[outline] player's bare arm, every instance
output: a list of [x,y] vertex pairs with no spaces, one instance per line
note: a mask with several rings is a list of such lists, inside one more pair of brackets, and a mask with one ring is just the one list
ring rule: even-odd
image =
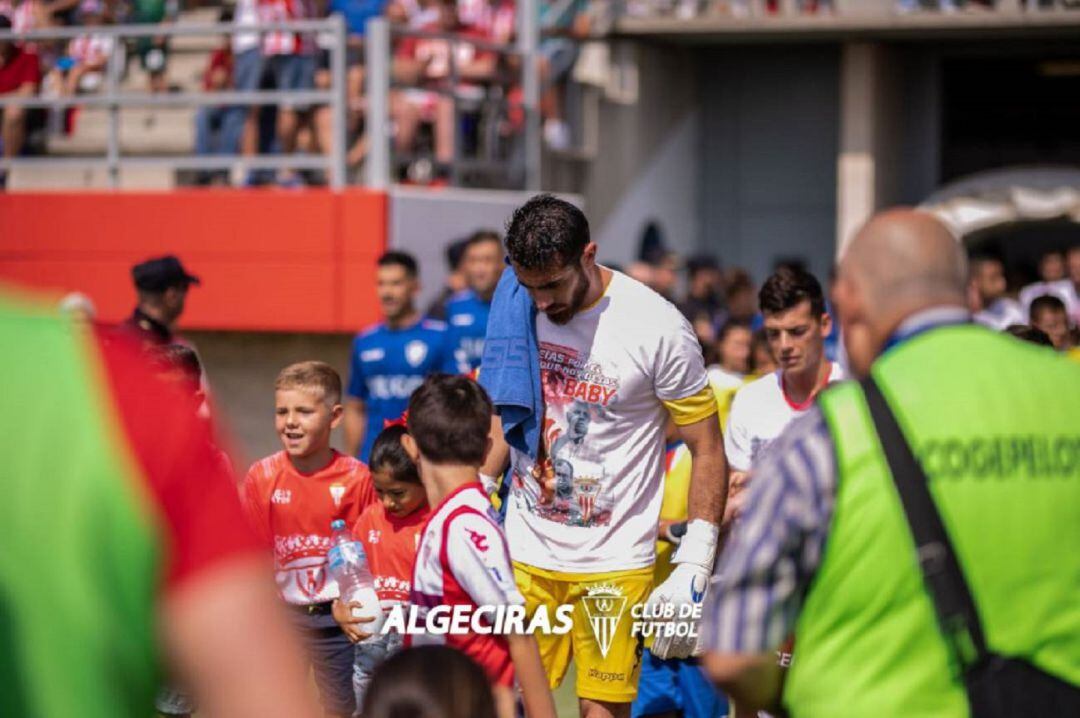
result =
[[718,525],[723,515],[728,493],[728,469],[724,453],[722,435],[715,413],[692,424],[676,427],[677,435],[687,446],[692,458],[688,505],[688,523],[699,519]]
[[354,397],[349,397],[346,401],[344,419],[345,443],[345,453],[351,456],[357,456],[365,433],[367,422],[366,408],[363,401]]
[[757,710],[779,712],[784,672],[778,664],[775,653],[749,654],[729,654],[707,653],[702,659],[702,664],[706,671],[738,707],[736,715],[754,715]]
[[494,483],[504,472],[509,464],[510,449],[504,437],[500,418],[496,412],[492,417],[491,428],[489,434],[491,446],[485,462],[480,470],[481,478],[485,485],[485,490],[490,491],[489,482]]
[[[696,421],[676,427],[677,436],[685,442],[692,457],[691,476],[688,500],[688,520],[672,562],[676,566],[668,579],[653,590],[648,603],[694,604],[700,606],[713,568],[719,537],[719,521],[723,514],[727,495],[727,467],[723,449],[722,435],[714,412]],[[700,652],[696,637],[658,636],[654,642],[651,652],[661,658],[685,658]]]
[[535,637],[528,635],[509,635],[508,640],[510,653],[521,692],[527,718],[555,718],[556,714],[553,698],[549,686],[547,675],[544,669]]

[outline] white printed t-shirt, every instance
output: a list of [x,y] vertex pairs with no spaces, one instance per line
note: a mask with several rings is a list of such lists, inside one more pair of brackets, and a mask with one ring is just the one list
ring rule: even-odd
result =
[[[794,405],[784,392],[781,370],[777,370],[746,385],[737,391],[732,404],[728,424],[724,433],[725,452],[730,471],[749,471],[764,449],[782,433],[789,423],[809,409],[814,404],[811,400],[801,407]],[[842,368],[833,361],[827,383],[839,382],[845,378]]]
[[594,305],[577,313],[566,325],[557,325],[540,312],[536,319],[545,407],[542,441],[545,455],[551,459],[557,481],[553,494],[546,494],[532,474],[533,461],[526,455],[512,449],[512,481],[505,525],[513,560],[545,570],[573,573],[592,573],[642,568],[653,564],[664,469],[665,444],[664,433],[669,411],[663,404],[694,396],[708,386],[701,350],[690,324],[673,305],[644,285],[618,272],[614,272],[604,296]]

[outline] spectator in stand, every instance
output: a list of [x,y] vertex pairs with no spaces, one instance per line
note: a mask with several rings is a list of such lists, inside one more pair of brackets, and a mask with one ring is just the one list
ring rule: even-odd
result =
[[[358,135],[348,150],[347,163],[352,167],[358,166],[367,154],[367,139],[364,133],[358,131],[364,122],[363,101],[364,67],[363,44],[367,21],[385,14],[390,18],[403,17],[402,12],[389,12],[390,0],[328,0],[328,14],[341,14],[345,20],[347,33],[346,56],[347,69],[346,82],[348,112],[349,136]],[[314,123],[319,146],[323,152],[329,152],[332,145],[332,110],[324,105],[315,109]],[[330,53],[328,48],[323,49],[321,39],[315,83],[319,89],[329,88],[331,82],[330,73]]]
[[103,83],[103,73],[115,47],[115,38],[92,30],[107,24],[106,8],[102,0],[83,0],[79,6],[79,23],[92,31],[71,40],[68,46],[66,55],[59,59],[55,68],[45,80],[51,91],[64,95],[95,92]]
[[[237,32],[232,37],[233,71],[233,83],[236,90],[246,92],[259,90],[264,68],[260,36],[253,32]],[[235,105],[230,106],[223,121],[226,147],[239,147],[240,154],[250,156],[259,153],[259,134],[257,124],[259,107],[252,105]],[[236,27],[252,26],[259,22],[258,0],[236,0],[233,22]],[[260,174],[252,172],[245,180],[245,184],[256,184]]]
[[1074,345],[1072,334],[1070,330],[1065,303],[1058,296],[1047,294],[1036,298],[1031,302],[1030,317],[1030,325],[1048,334],[1056,350],[1064,352],[1070,350]]
[[[315,70],[315,42],[310,33],[275,31],[264,34],[262,49],[276,89],[280,91],[304,91],[313,89]],[[303,103],[287,102],[279,106],[277,121],[277,133],[281,153],[292,154],[297,148],[301,122],[309,113],[309,107]],[[259,20],[268,23],[310,19],[315,16],[311,0],[258,0]],[[303,183],[300,175],[294,170],[282,170],[278,175],[279,184],[286,187],[300,187]]]
[[[493,81],[498,65],[498,57],[495,53],[481,50],[469,43],[458,43],[454,48],[454,61],[458,79],[456,88],[450,81],[451,43],[442,39],[406,38],[398,47],[394,63],[394,76],[404,84],[419,85],[421,89],[395,93],[391,103],[391,111],[397,126],[397,143],[399,151],[408,153],[413,150],[420,123],[427,122],[434,125],[435,161],[444,167],[453,160],[456,129],[453,99],[432,92],[454,90],[460,98],[482,99],[485,92],[482,84]],[[436,20],[419,28],[428,32],[458,34],[479,39],[489,39],[481,29],[461,24],[453,0],[422,0],[422,10],[437,10]]]
[[996,331],[1000,331],[1011,325],[1024,323],[1024,313],[1018,302],[1006,296],[1006,281],[1003,261],[995,255],[974,255],[969,262],[969,291],[970,299],[974,305],[970,307],[975,321]]
[[[169,51],[169,36],[145,36],[137,39],[135,45],[142,69],[148,74],[150,93],[162,93],[168,91],[168,84],[166,74]],[[136,24],[157,25],[174,22],[180,13],[179,0],[133,0],[130,20]]]
[[543,91],[541,98],[541,112],[544,119],[543,134],[545,142],[553,150],[568,150],[572,143],[571,130],[565,119],[564,106],[565,82],[578,58],[578,41],[587,38],[590,32],[590,19],[587,0],[572,0],[565,2],[554,0],[540,0],[540,24],[543,35],[539,48],[541,80]]
[[687,262],[688,288],[687,297],[680,307],[681,311],[692,323],[700,317],[706,318],[709,323],[714,325],[722,309],[722,275],[716,258],[710,255],[699,255],[690,258]]
[[[23,44],[9,40],[0,40],[0,97],[24,96],[29,97],[36,95],[41,81],[39,62],[37,55],[23,48]],[[0,140],[1,156],[5,159],[17,157],[21,152],[25,140],[27,111],[25,107],[0,107]],[[6,16],[0,14],[0,30],[12,30],[12,21]],[[0,192],[6,188],[7,178],[7,170],[0,168]]]
[[[222,105],[218,106],[201,106],[195,113],[195,153],[201,156],[238,154],[239,148],[239,137],[231,134],[228,120],[234,106]],[[209,93],[232,90],[234,83],[234,58],[231,38],[226,35],[219,46],[212,53],[203,78],[203,90]],[[220,170],[209,172],[200,172],[199,184],[228,183],[228,171]],[[230,8],[222,8],[218,22],[231,23],[234,15]]]
[[708,368],[708,378],[716,390],[740,387],[744,383],[750,372],[752,355],[752,333],[748,324],[740,320],[729,320],[720,330],[717,346],[718,363]]
[[1080,298],[1074,285],[1066,276],[1066,267],[1063,253],[1058,250],[1052,250],[1044,253],[1040,259],[1038,267],[1040,281],[1029,285],[1022,289],[1019,296],[1020,305],[1030,314],[1033,301],[1038,297],[1045,295],[1057,296],[1063,303],[1070,318],[1080,318]]
[[468,243],[469,239],[463,239],[451,243],[446,247],[445,252],[448,274],[443,288],[427,309],[426,316],[432,319],[441,320],[446,319],[446,305],[453,296],[467,288],[465,276],[462,270],[462,261],[465,249]]

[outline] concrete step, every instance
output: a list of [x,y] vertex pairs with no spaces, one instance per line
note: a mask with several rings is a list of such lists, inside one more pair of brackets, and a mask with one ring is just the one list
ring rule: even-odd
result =
[[[11,170],[8,182],[9,189],[15,191],[31,191],[98,190],[110,188],[106,168],[100,167],[74,168],[38,167],[20,166]],[[125,167],[120,170],[120,188],[127,190],[169,190],[175,187],[174,173],[171,169],[163,167]]]
[[[155,154],[190,154],[194,147],[194,108],[122,108],[120,112],[120,144],[122,154],[146,155]],[[76,131],[71,136],[49,138],[49,155],[60,156],[103,154],[108,144],[109,111],[103,108],[81,108],[76,121]]]

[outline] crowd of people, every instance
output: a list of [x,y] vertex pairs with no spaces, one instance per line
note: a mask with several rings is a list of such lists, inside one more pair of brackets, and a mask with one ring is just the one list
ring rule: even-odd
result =
[[[781,16],[790,13],[798,15],[816,15],[836,12],[836,3],[832,0],[791,0],[787,3],[783,0],[627,0],[624,11],[631,17],[646,17],[667,16],[682,19],[693,19],[703,17],[723,17],[744,18],[756,15]],[[925,11],[933,11],[951,13],[965,11],[991,11],[1012,2],[1021,9],[1075,8],[1080,5],[1073,0],[896,0],[893,5],[896,12],[902,14]]]
[[[35,481],[34,461],[15,461],[18,486],[106,493],[76,539],[10,519],[5,546],[44,541],[56,568],[86,542],[125,547],[114,587],[90,580],[80,597],[101,613],[67,612],[52,591],[16,591],[0,569],[16,617],[58,629],[0,634],[15,650],[46,656],[65,644],[86,685],[108,686],[117,669],[125,680],[97,703],[38,678],[54,664],[28,661],[22,674],[0,675],[1,705],[26,705],[59,694],[49,715],[113,715],[121,703],[139,716],[150,698],[154,581],[165,575],[166,646],[174,662],[156,705],[166,715],[191,715],[197,698],[215,715],[305,716],[303,656],[312,670],[326,716],[555,717],[552,695],[573,660],[582,718],[749,715],[782,708],[794,715],[899,715],[923,705],[928,715],[968,715],[968,704],[1011,708],[1000,715],[1069,715],[1078,707],[1075,595],[1077,439],[1079,245],[1042,256],[1040,281],[1009,298],[1000,259],[967,256],[943,224],[921,211],[893,210],[874,218],[856,235],[827,286],[797,262],[787,259],[756,288],[748,275],[702,255],[686,262],[686,292],[679,293],[681,261],[649,232],[641,259],[622,271],[598,262],[585,214],[566,201],[540,194],[516,209],[504,235],[484,229],[453,245],[454,272],[429,317],[418,308],[418,265],[408,253],[391,250],[378,259],[376,292],[384,320],[356,335],[347,377],[317,358],[285,366],[275,379],[273,429],[283,447],[237,476],[207,427],[213,411],[197,353],[174,332],[197,277],[173,256],[150,259],[132,269],[139,303],[128,321],[83,335],[86,301],[66,300],[81,321],[18,321],[20,306],[0,298],[0,332],[24,372],[10,390],[65,409],[65,452],[38,453],[26,430],[46,430],[42,411],[12,437],[39,461],[66,461],[54,483]],[[373,632],[364,605],[344,600],[326,562],[336,522],[347,525],[363,548],[382,610],[410,606],[422,618],[441,608],[522,607],[528,616],[572,605],[573,622],[566,632]],[[919,575],[927,518],[913,517],[902,473],[930,473],[949,536],[931,536],[938,553],[958,545],[962,589],[978,596],[978,613],[942,614],[946,631],[964,620],[975,652],[954,660],[995,680],[962,682],[933,616],[940,585]],[[639,636],[631,620],[599,620],[600,598],[655,616],[693,616],[694,633]],[[97,417],[108,414],[133,450],[136,464],[102,447]],[[93,660],[99,626],[127,648],[101,647],[114,661]],[[896,450],[910,440],[922,466],[899,468]],[[273,577],[242,558],[261,554],[273,559]],[[904,421],[899,433],[882,428],[890,405]],[[345,427],[345,452],[331,446],[336,428]],[[269,610],[271,585],[288,620]],[[95,346],[105,372],[86,370]],[[102,396],[116,397],[115,414],[98,406]],[[124,600],[100,599],[120,586]]]
[[[428,34],[397,39],[393,48],[392,71],[391,115],[395,150],[403,177],[415,181],[444,182],[462,142],[474,151],[482,143],[510,145],[523,128],[520,59],[509,51],[516,36],[515,3],[511,0],[239,0],[222,8],[218,21],[232,24],[237,32],[224,37],[209,57],[200,85],[203,92],[273,90],[288,92],[330,88],[330,53],[335,41],[329,33],[243,32],[244,27],[262,23],[317,19],[336,13],[344,18],[346,30],[347,162],[356,169],[366,157],[364,38],[367,20],[382,16],[398,28]],[[69,41],[0,42],[0,94],[68,96],[99,91],[107,64],[116,52],[138,57],[149,78],[149,92],[170,90],[168,36],[137,39],[130,47],[95,28],[111,24],[175,22],[181,6],[176,0],[64,0],[48,3],[37,0],[1,0],[0,28],[19,32],[65,25],[85,27],[87,32]],[[196,113],[194,151],[199,156],[330,152],[334,130],[329,106],[287,101],[275,106],[224,105],[200,107]],[[577,56],[577,40],[589,34],[589,2],[540,2],[543,131],[547,144],[556,149],[569,149],[572,137],[563,110],[563,87]],[[3,157],[17,157],[24,151],[28,134],[40,137],[52,132],[72,133],[77,113],[74,107],[49,113],[7,107],[3,112]],[[246,184],[278,183],[288,187],[319,180],[318,176],[287,170],[253,172],[239,180]],[[229,173],[206,170],[197,177],[201,184],[229,182]],[[481,47],[466,40],[488,43]]]

